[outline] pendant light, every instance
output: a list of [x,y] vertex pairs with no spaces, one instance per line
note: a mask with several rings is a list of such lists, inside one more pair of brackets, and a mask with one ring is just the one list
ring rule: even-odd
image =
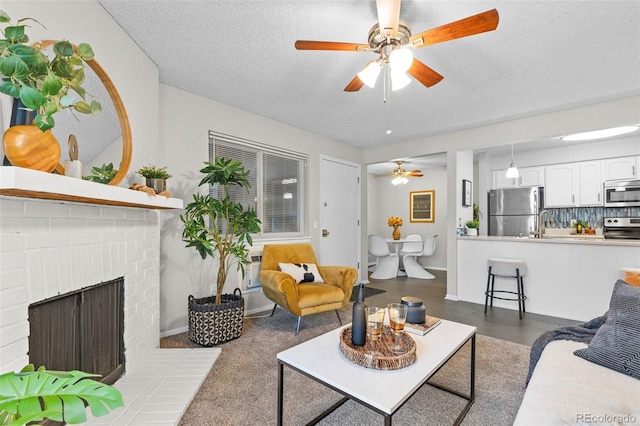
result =
[[515,167],[513,159],[513,145],[512,143],[511,150],[511,162],[509,167],[506,173],[506,178],[518,178],[519,176],[519,172],[517,168]]

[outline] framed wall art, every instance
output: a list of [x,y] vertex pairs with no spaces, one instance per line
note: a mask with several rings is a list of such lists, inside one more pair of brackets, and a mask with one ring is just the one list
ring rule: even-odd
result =
[[465,179],[463,180],[462,181],[462,205],[465,206],[471,206],[472,200],[472,185],[471,181]]
[[422,222],[426,223],[430,222],[434,222],[435,216],[435,190],[425,190],[421,191],[410,191],[410,222]]

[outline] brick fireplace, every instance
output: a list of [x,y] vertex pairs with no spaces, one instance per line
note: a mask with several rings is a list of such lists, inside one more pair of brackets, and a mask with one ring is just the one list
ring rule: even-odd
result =
[[[124,343],[126,363],[133,361],[148,349],[157,348],[159,340],[159,262],[160,224],[158,211],[153,209],[92,204],[64,201],[0,196],[0,373],[19,370],[28,363],[28,339],[29,335],[28,308],[32,303],[124,276]],[[128,192],[124,188],[113,188]]]

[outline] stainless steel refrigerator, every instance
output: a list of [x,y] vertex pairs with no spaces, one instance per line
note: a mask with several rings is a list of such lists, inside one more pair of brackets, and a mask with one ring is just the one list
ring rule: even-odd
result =
[[488,221],[488,235],[499,236],[520,236],[524,237],[529,236],[531,231],[537,231],[538,225],[538,215],[544,206],[544,187],[531,187],[529,188],[514,188],[490,190],[488,193],[488,204],[489,208]]

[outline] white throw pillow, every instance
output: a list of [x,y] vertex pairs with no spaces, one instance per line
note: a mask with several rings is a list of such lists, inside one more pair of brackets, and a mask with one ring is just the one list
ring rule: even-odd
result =
[[315,264],[295,263],[279,263],[280,270],[290,275],[295,279],[297,283],[308,283],[306,282],[324,283],[322,278],[316,265]]

